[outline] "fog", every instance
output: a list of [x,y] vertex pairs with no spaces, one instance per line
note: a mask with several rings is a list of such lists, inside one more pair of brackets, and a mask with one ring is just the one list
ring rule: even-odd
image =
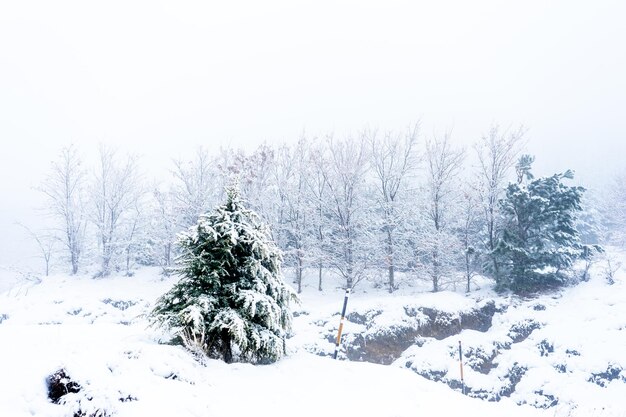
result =
[[31,256],[32,246],[15,221],[37,226],[43,224],[41,195],[32,188],[40,183],[60,148],[74,142],[88,157],[103,142],[141,155],[149,176],[163,176],[172,157],[184,157],[200,144],[208,148],[230,145],[251,149],[263,142],[274,143],[294,141],[302,135],[349,134],[364,128],[399,130],[421,120],[423,137],[452,130],[453,139],[468,147],[495,123],[505,127],[526,126],[529,152],[537,156],[536,169],[539,174],[574,169],[580,183],[594,188],[622,170],[622,156],[626,151],[626,50],[624,46],[626,5],[620,1],[533,1],[519,2],[450,0],[434,2],[396,1],[372,2],[360,1],[168,2],[42,2],[3,1],[0,10],[0,265],[17,263]]

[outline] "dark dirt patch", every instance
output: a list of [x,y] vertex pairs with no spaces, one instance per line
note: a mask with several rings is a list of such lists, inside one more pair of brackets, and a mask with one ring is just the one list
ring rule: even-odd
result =
[[64,369],[60,369],[48,377],[46,380],[48,391],[48,397],[54,404],[59,404],[62,397],[70,393],[78,393],[82,388],[78,383],[72,380]]

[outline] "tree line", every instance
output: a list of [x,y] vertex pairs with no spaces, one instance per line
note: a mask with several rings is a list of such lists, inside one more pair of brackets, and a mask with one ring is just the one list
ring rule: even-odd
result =
[[433,292],[461,284],[469,291],[475,274],[492,276],[500,288],[525,289],[545,281],[560,282],[577,259],[586,259],[602,248],[583,244],[579,238],[583,188],[564,184],[573,177],[571,172],[535,179],[531,171],[532,157],[524,154],[525,128],[505,129],[494,126],[467,149],[455,144],[450,134],[424,137],[416,124],[402,133],[365,130],[350,136],[300,139],[293,144],[261,145],[251,150],[198,148],[189,160],[172,160],[167,179],[157,182],[143,174],[139,158],[101,145],[96,166],[87,168],[76,145],[63,148],[40,187],[48,200],[48,207],[56,226],[52,238],[64,245],[63,256],[74,275],[85,265],[97,261],[99,276],[106,276],[114,270],[131,274],[136,265],[158,265],[167,273],[177,255],[176,236],[197,223],[199,216],[209,212],[224,200],[225,187],[237,182],[242,198],[270,227],[287,266],[293,269],[298,292],[302,290],[304,270],[315,270],[317,289],[322,290],[325,273],[330,270],[340,275],[348,288],[369,277],[392,292],[399,287],[399,276],[430,281]]

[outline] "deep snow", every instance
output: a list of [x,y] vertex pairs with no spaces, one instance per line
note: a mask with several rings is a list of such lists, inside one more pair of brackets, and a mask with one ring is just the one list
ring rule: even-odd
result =
[[[58,275],[19,283],[0,296],[0,354],[3,376],[0,380],[0,417],[71,416],[79,407],[87,413],[102,409],[112,416],[208,416],[212,415],[301,416],[411,416],[436,415],[493,416],[626,416],[626,383],[616,380],[603,387],[587,381],[588,375],[613,363],[626,369],[626,290],[622,274],[614,286],[608,286],[597,273],[590,282],[533,300],[501,299],[512,307],[495,319],[493,328],[487,333],[464,331],[460,335],[407,350],[393,366],[332,360],[309,353],[312,346],[320,350],[331,350],[333,345],[322,338],[320,329],[335,330],[343,294],[331,280],[325,286],[330,289],[321,293],[307,286],[294,321],[294,337],[288,341],[289,356],[275,365],[226,364],[208,359],[203,365],[181,347],[164,344],[170,336],[148,326],[145,316],[156,298],[173,284],[177,277],[163,278],[155,268],[140,269],[136,276],[99,279]],[[440,383],[428,381],[403,365],[407,361],[430,361],[430,366],[456,372],[458,364],[448,351],[460,337],[467,346],[490,345],[497,339],[502,339],[512,323],[530,318],[540,321],[543,327],[501,355],[499,369],[514,361],[528,365],[529,370],[512,397],[497,403],[468,398]],[[382,323],[394,324],[403,305],[411,303],[453,311],[471,307],[476,299],[495,296],[488,290],[475,291],[469,298],[460,293],[427,294],[408,287],[392,297],[364,282],[351,298],[348,311],[377,307],[387,312]],[[62,367],[84,388],[80,393],[65,395],[66,405],[52,404],[47,398],[45,378]],[[558,406],[544,411],[514,403],[532,402],[537,385],[563,398]],[[476,387],[492,384],[498,379],[466,369],[467,384]],[[545,338],[554,344],[554,354],[540,357],[535,343]],[[568,372],[556,372],[554,364],[566,364]],[[566,355],[565,351],[574,348],[581,356]],[[544,305],[546,310],[534,310],[536,303]],[[358,330],[348,322],[346,332]]]

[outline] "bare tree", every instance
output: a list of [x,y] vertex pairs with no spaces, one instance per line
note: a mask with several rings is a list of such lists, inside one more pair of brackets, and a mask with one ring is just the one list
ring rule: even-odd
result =
[[450,135],[446,134],[441,138],[435,138],[426,142],[425,160],[426,168],[426,182],[427,208],[426,212],[427,224],[421,237],[423,243],[428,249],[429,255],[426,259],[427,272],[431,279],[433,292],[439,291],[442,276],[449,271],[454,249],[457,244],[457,240],[451,232],[452,214],[458,195],[456,180],[464,159],[464,150],[453,148],[450,139]]
[[621,269],[622,265],[621,262],[617,261],[613,256],[607,255],[605,258],[604,276],[606,280],[609,285],[614,285],[617,272]]
[[313,238],[313,242],[310,246],[311,257],[313,258],[318,270],[318,291],[322,291],[323,287],[323,270],[324,266],[328,261],[326,254],[326,247],[328,239],[327,234],[329,228],[326,210],[329,193],[325,172],[328,162],[328,151],[325,145],[318,142],[311,143],[309,160],[312,166],[311,172],[305,177],[308,193],[310,196],[311,209],[312,213],[310,221]]
[[127,210],[127,214],[121,228],[122,241],[120,242],[122,246],[124,256],[126,276],[131,276],[134,274],[131,270],[135,263],[136,254],[140,245],[141,235],[145,232],[145,228],[144,224],[145,220],[144,206],[138,195],[131,207]]
[[86,177],[78,151],[74,145],[62,148],[59,160],[52,162],[51,172],[38,189],[48,197],[48,207],[52,216],[59,222],[63,243],[69,255],[72,274],[77,274],[84,246],[85,224],[85,209],[84,198]]
[[484,245],[490,257],[490,268],[495,276],[499,276],[499,266],[495,257],[491,255],[495,248],[499,237],[498,210],[498,202],[502,197],[511,169],[514,165],[523,146],[523,139],[526,130],[522,127],[511,132],[503,131],[497,126],[493,126],[487,135],[483,136],[474,146],[478,160],[478,189],[480,194],[482,209],[484,213],[486,229],[486,241]]
[[267,198],[272,180],[272,172],[275,166],[276,151],[272,146],[265,144],[261,144],[258,148],[244,158],[244,165],[238,177],[241,189],[242,195],[248,202],[251,208],[255,210],[264,220],[274,227],[281,221],[280,217],[283,213],[280,212],[280,205]]
[[153,214],[150,231],[150,235],[154,240],[157,247],[156,261],[162,268],[164,274],[168,274],[173,261],[174,244],[179,227],[176,222],[176,218],[173,193],[161,191],[155,188],[153,196],[156,203],[153,207]]
[[307,241],[306,236],[309,228],[308,211],[310,207],[307,203],[306,179],[308,174],[309,143],[304,139],[300,139],[292,149],[286,146],[279,148],[275,154],[274,175],[274,184],[276,188],[278,212],[279,245],[283,248],[286,258],[293,262],[295,270],[295,281],[299,294],[302,290],[302,280],[307,249]]
[[601,200],[599,204],[603,219],[605,229],[603,234],[604,240],[611,244],[623,247],[626,245],[626,174],[623,173],[614,177],[604,191]]
[[477,267],[478,253],[477,246],[480,242],[480,232],[483,225],[482,217],[480,207],[480,202],[478,197],[474,192],[476,187],[470,186],[466,186],[463,192],[462,207],[462,215],[460,225],[460,234],[464,255],[464,271],[466,283],[466,292],[470,292],[471,288],[471,282],[476,273]]
[[401,193],[406,190],[408,177],[416,167],[418,160],[415,150],[419,125],[416,124],[403,135],[387,132],[383,138],[378,138],[375,131],[369,134],[369,142],[371,149],[371,159],[375,177],[375,185],[378,206],[382,219],[382,231],[384,235],[385,259],[388,272],[388,284],[389,292],[393,292],[396,287],[394,275],[396,266],[397,228],[401,226],[403,211],[400,206],[401,202]]
[[50,266],[51,260],[54,247],[58,239],[54,236],[50,234],[35,233],[32,229],[21,223],[17,223],[17,225],[21,226],[35,242],[37,245],[41,256],[44,261],[45,267],[45,276],[49,276]]
[[327,210],[333,221],[333,229],[329,236],[334,254],[331,259],[334,266],[345,280],[347,288],[351,288],[362,278],[366,263],[366,255],[364,245],[364,235],[365,231],[363,215],[366,208],[364,202],[365,178],[367,167],[367,139],[362,133],[359,137],[340,140],[329,138],[328,143],[330,155],[327,165],[322,170],[328,189],[329,196]]
[[271,188],[273,184],[275,168],[276,149],[267,144],[262,144],[248,154],[243,149],[222,148],[214,163],[217,169],[216,176],[220,185],[219,193],[223,193],[224,187],[237,182],[242,196],[248,203],[250,208],[256,211],[266,222],[275,227],[280,221],[280,204],[277,204],[268,197],[272,192]]
[[215,162],[211,157],[206,149],[200,147],[195,150],[194,159],[188,161],[178,160],[174,160],[174,168],[172,172],[175,180],[172,189],[172,196],[174,197],[176,208],[178,215],[178,222],[181,228],[186,228],[191,226],[197,222],[199,216],[205,213],[211,209],[217,198],[216,193],[220,192],[217,180],[217,173],[215,168]]
[[117,156],[117,152],[102,145],[99,150],[99,162],[95,174],[91,193],[92,211],[92,220],[97,228],[101,260],[101,268],[100,275],[105,276],[111,273],[111,264],[121,240],[120,231],[120,225],[126,220],[129,214],[138,203],[143,191],[140,185],[140,176],[136,157],[129,155],[121,161]]

